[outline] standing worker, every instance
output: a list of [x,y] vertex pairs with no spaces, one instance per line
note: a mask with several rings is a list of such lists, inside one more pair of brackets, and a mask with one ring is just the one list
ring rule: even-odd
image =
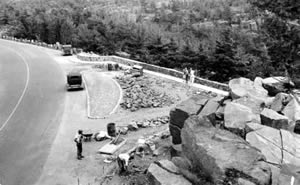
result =
[[83,137],[82,130],[78,130],[78,133],[76,133],[74,140],[76,142],[77,152],[77,159],[80,160],[85,157],[82,155],[82,143]]
[[185,80],[186,84],[188,84],[189,76],[189,72],[186,66],[183,71],[183,77]]
[[194,82],[195,76],[195,72],[191,67],[190,70],[190,81],[192,85]]

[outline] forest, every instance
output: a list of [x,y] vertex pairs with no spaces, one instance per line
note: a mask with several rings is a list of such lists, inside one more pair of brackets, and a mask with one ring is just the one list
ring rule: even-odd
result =
[[185,67],[191,67],[196,70],[197,76],[221,82],[226,82],[233,78],[241,76],[253,79],[257,76],[264,77],[283,75],[289,75],[295,79],[299,73],[297,62],[300,63],[300,1],[294,0],[166,0],[49,0],[2,0],[0,4],[0,33],[19,38],[33,39],[51,44],[58,42],[62,44],[70,44],[74,47],[81,48],[85,51],[97,53],[101,55],[115,55],[121,51],[128,53],[129,58],[156,65],[180,70]]

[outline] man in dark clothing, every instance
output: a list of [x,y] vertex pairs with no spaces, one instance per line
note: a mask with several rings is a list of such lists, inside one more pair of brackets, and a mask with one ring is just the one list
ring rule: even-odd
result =
[[82,130],[78,130],[78,132],[75,136],[74,141],[76,142],[77,152],[77,159],[80,160],[85,156],[82,156],[82,143],[83,137]]

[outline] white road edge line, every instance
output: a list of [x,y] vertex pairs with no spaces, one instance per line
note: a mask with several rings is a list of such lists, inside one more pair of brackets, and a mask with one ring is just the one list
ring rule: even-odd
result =
[[87,85],[85,77],[85,72],[84,71],[82,72],[81,73],[83,77],[82,79],[83,79],[85,89],[84,90],[86,91],[87,101],[87,117],[93,119],[93,117],[91,117],[90,112],[90,98]]
[[28,87],[29,81],[30,75],[29,77],[30,72],[28,64],[26,61],[26,59],[21,55],[15,51],[10,48],[6,48],[12,51],[18,55],[22,60],[26,67],[27,74],[26,77],[26,83],[22,93],[19,99],[18,100],[18,101],[14,108],[7,119],[2,126],[1,125],[0,132],[1,132],[7,124],[17,109],[23,98],[25,94]]
[[112,112],[109,113],[109,115],[113,114],[119,106],[122,100],[123,96],[123,92],[121,87],[117,81],[113,78],[112,79],[115,83],[119,89],[119,93],[120,91],[119,95],[119,99],[116,105],[112,111]]

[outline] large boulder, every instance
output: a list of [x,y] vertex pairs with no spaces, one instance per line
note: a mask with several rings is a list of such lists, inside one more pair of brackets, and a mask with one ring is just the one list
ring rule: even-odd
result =
[[266,90],[261,86],[257,83],[253,84],[255,83],[249,79],[240,77],[242,78],[236,78],[229,81],[229,85],[231,97],[234,99],[237,99],[243,97],[249,97],[261,100],[265,100],[268,94],[268,91]]
[[288,104],[291,99],[292,99],[290,95],[285,93],[278,93],[275,97],[275,98],[270,107],[273,110],[277,112],[282,112],[282,111],[287,104]]
[[273,164],[281,165],[283,163],[290,164],[294,164],[300,167],[300,136],[285,130],[279,130],[266,126],[262,125],[259,129],[254,129],[254,131],[250,132],[246,135],[246,140],[253,146],[259,149],[266,157],[267,161]]
[[225,108],[225,116],[224,114],[225,128],[226,128],[231,131],[243,137],[244,137],[244,130],[246,126],[246,123],[252,122],[255,123],[260,123],[260,118],[259,114],[256,114],[252,112],[251,108],[245,106],[237,103],[228,103]]
[[260,115],[261,117],[261,123],[268,126],[279,129],[289,129],[289,119],[287,117],[280,114],[271,109],[269,109],[265,108],[261,113]]
[[293,86],[293,83],[289,81],[289,79],[285,77],[281,77],[280,76],[276,77],[271,77],[263,79],[263,86],[266,90],[267,88],[268,93],[270,96],[274,96],[279,93],[288,91],[287,90],[286,88],[287,86],[287,84],[290,84],[288,85]]
[[191,116],[185,123],[181,133],[182,139],[182,146],[183,154],[188,158],[195,169],[199,169],[203,173],[214,183],[228,182],[228,184],[236,184],[238,180],[244,179],[245,182],[251,182],[257,185],[271,185],[271,174],[270,167],[265,162],[265,157],[255,148],[251,146],[244,140],[231,132],[213,127],[212,123],[206,118],[195,116]]
[[276,129],[262,125],[259,126],[261,127],[255,127],[257,125],[254,125],[255,129],[253,125],[247,124],[248,127],[252,127],[253,128],[253,132],[249,132],[246,136],[246,141],[247,141],[253,146],[257,148],[265,155],[267,162],[268,162],[279,165],[281,164],[282,160],[281,139],[280,132],[281,131]]
[[300,134],[300,106],[298,102],[295,98],[299,98],[297,97],[296,97],[292,99],[286,106],[283,110],[282,113],[286,116],[291,120],[295,122],[295,127],[294,132]]
[[233,103],[237,103],[248,107],[251,108],[252,112],[258,114],[260,114],[262,110],[263,110],[265,106],[265,102],[261,100],[251,98],[247,97],[243,97],[238,99],[233,100]]
[[193,185],[180,174],[178,169],[171,161],[163,160],[164,161],[160,161],[157,163],[152,163],[149,167],[147,173],[147,175],[151,184],[156,185]]
[[182,102],[170,111],[170,121],[169,126],[171,137],[172,135],[172,140],[173,144],[181,144],[181,136],[180,138],[181,129],[183,126],[186,119],[191,115],[195,115],[199,114],[202,109],[207,102],[208,101],[208,97],[200,95],[196,95]]

